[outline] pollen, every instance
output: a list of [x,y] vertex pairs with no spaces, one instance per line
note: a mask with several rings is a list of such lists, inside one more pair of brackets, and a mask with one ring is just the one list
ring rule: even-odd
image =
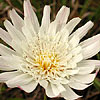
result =
[[59,62],[59,58],[58,60],[57,54],[56,54],[53,52],[54,53],[50,52],[50,53],[46,51],[47,52],[44,52],[40,53],[38,57],[35,59],[36,63],[37,64],[40,66],[36,66],[40,69],[42,69],[42,71],[49,71],[57,69]]

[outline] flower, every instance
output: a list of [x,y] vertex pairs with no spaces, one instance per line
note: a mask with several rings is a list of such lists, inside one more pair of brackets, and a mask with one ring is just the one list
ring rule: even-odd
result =
[[4,31],[4,30],[0,28],[0,38],[5,41],[8,45],[12,47],[12,49],[7,47],[2,44],[0,44],[0,70],[2,70],[7,71],[0,74],[0,82],[4,82],[8,85],[7,86],[12,88],[16,87],[20,87],[22,89],[27,92],[32,92],[37,86],[39,84],[44,88],[48,97],[53,97],[60,96],[66,98],[64,99],[72,100],[76,99],[80,97],[71,89],[82,90],[90,86],[96,75],[96,73],[92,73],[95,69],[96,67],[100,65],[100,62],[97,60],[88,60],[86,59],[90,58],[95,55],[100,51],[100,34],[99,34],[88,39],[82,42],[79,41],[86,35],[86,34],[93,25],[94,24],[90,21],[88,22],[83,26],[79,28],[74,32],[72,32],[75,27],[81,20],[79,17],[75,18],[71,20],[66,24],[70,11],[70,9],[64,6],[60,9],[54,21],[50,23],[50,8],[49,6],[45,6],[44,8],[42,21],[40,26],[37,18],[33,10],[29,0],[24,0],[24,20],[18,15],[14,9],[10,11],[10,17],[12,21],[12,25],[7,19],[4,23],[5,27],[6,27],[7,31]]

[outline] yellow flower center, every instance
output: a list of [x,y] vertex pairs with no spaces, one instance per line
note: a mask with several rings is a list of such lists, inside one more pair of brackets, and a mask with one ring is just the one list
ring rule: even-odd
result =
[[53,53],[46,52],[42,52],[42,54],[41,52],[35,60],[35,63],[40,65],[36,67],[38,67],[38,68],[43,70],[44,72],[44,70],[49,71],[56,69],[57,69],[59,61],[58,57],[56,56],[58,55],[53,52]]

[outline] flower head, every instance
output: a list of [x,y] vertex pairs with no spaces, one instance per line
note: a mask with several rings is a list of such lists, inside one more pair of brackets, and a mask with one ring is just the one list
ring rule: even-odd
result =
[[70,9],[64,6],[59,10],[54,21],[50,23],[50,7],[45,5],[44,9],[42,21],[40,26],[37,18],[33,10],[29,1],[30,0],[25,0],[24,3],[24,20],[18,15],[14,9],[10,11],[10,17],[12,21],[13,25],[7,20],[4,22],[5,28],[6,26],[7,31],[4,31],[4,30],[0,28],[0,35],[1,39],[5,41],[8,45],[10,45],[13,49],[7,47],[2,44],[0,44],[0,70],[8,71],[0,74],[0,81],[6,83],[8,87],[19,87],[25,91],[28,92],[32,92],[36,87],[39,83],[44,88],[48,97],[55,97],[59,95],[64,98],[67,99],[71,100],[79,98],[80,96],[76,95],[71,88],[79,90],[82,90],[86,88],[92,84],[89,84],[93,81],[96,75],[95,73],[92,73],[95,69],[96,66],[100,65],[100,62],[96,60],[86,60],[89,58],[95,55],[99,52],[100,48],[100,34],[99,34],[80,43],[80,41],[86,34],[93,25],[94,24],[90,21],[88,22],[83,26],[79,28],[74,32],[72,32],[75,27],[81,20],[80,18],[74,18],[67,23],[67,21],[70,11]]

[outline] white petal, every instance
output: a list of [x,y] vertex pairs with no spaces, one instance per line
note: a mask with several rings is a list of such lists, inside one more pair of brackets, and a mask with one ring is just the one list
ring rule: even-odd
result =
[[18,43],[26,38],[24,36],[20,31],[18,31],[7,19],[4,23],[5,26],[12,38],[13,39]]
[[66,90],[62,84],[56,84],[57,87],[60,93],[64,91],[66,91]]
[[68,82],[70,81],[65,78],[60,78],[62,79],[58,80],[61,84],[65,84],[70,83]]
[[21,89],[22,89],[26,92],[29,93],[33,91],[34,91],[38,84],[36,81],[31,81],[31,82],[25,85],[21,86],[20,85]]
[[24,25],[24,21],[23,20],[17,13],[14,9],[10,11],[10,17],[14,25],[18,30],[22,31],[22,26]]
[[57,96],[54,94],[50,83],[49,83],[46,89],[46,94],[49,98],[50,96],[52,98]]
[[60,37],[63,42],[68,42],[69,31],[68,30],[65,26],[64,28],[62,28],[59,32],[59,34],[57,33]]
[[90,21],[88,22],[83,26],[77,29],[70,37],[74,36],[75,35],[76,35],[81,39],[86,35],[89,30],[93,27],[93,23]]
[[[93,82],[93,81],[96,76],[96,74],[89,74],[85,75],[76,75],[71,78],[71,80],[73,80],[78,81],[75,83],[79,82],[82,83],[87,83],[88,84],[92,82]],[[70,83],[69,82],[69,84],[70,84]]]
[[54,38],[54,37],[57,32],[57,26],[58,24],[57,23],[53,21],[52,24],[51,22],[47,33],[50,35],[51,39]]
[[82,90],[90,86],[92,84],[86,85],[87,84],[80,83],[76,81],[73,81],[68,84],[71,88],[78,90]]
[[51,83],[51,87],[53,92],[55,96],[57,96],[61,93],[60,92],[57,87],[56,85]]
[[56,16],[55,22],[56,20],[59,24],[66,23],[68,19],[70,11],[70,9],[65,6],[62,6],[62,7],[58,12]]
[[0,65],[9,66],[12,68],[15,67],[15,69],[18,69],[19,65],[20,67],[21,61],[20,57],[14,56],[15,55],[11,56],[0,56]]
[[4,56],[15,54],[17,53],[15,51],[10,49],[10,48],[7,47],[2,44],[0,44],[0,54]]
[[12,79],[7,81],[6,83],[8,87],[14,87],[23,85],[27,84],[33,80],[33,78],[26,74],[21,74],[23,75],[16,76],[16,77]]
[[[70,81],[65,78],[59,78],[55,80],[51,80],[49,81],[53,84],[57,84],[56,85],[59,83],[60,84],[66,84]],[[60,72],[60,74],[61,74],[61,73]]]
[[41,80],[39,83],[40,85],[46,89],[48,85],[48,81],[44,80]]
[[75,56],[72,58],[72,61],[77,63],[81,61],[83,59],[83,55],[81,54],[79,54]]
[[1,64],[0,65],[0,70],[7,71],[16,70],[18,68],[14,67]]
[[[33,36],[34,32],[30,29],[30,27],[29,23],[27,27],[27,25],[25,25],[22,27],[22,31],[24,34],[28,42],[32,41],[30,42],[32,42],[34,35]],[[26,21],[25,19],[24,21]]]
[[20,72],[16,71],[12,72],[5,72],[0,74],[0,82],[5,82],[21,74]]
[[[79,70],[78,69],[74,69],[72,70],[68,70],[65,72],[69,75],[72,75],[77,74]],[[72,67],[73,69],[73,66]],[[71,68],[71,67],[70,66],[70,68]]]
[[[94,36],[80,43],[81,46],[83,48],[83,55],[84,55],[84,59],[86,59],[91,57],[93,56],[96,54],[100,51],[100,34],[97,35],[96,36]],[[87,52],[88,52],[88,55]],[[97,48],[95,49],[95,48]],[[88,51],[89,51],[89,52]],[[86,54],[85,54],[86,53]]]
[[73,50],[69,53],[72,54],[74,56],[78,55],[81,51],[82,50],[81,46],[77,46],[76,48],[72,49]]
[[27,41],[23,41],[23,40],[19,42],[13,39],[11,43],[11,45],[18,55],[22,56],[23,51],[22,50],[22,44],[23,46],[22,41],[25,43]]
[[78,74],[87,74],[93,72],[95,68],[96,67],[92,65],[88,65],[90,66],[79,67],[79,71]]
[[65,27],[67,27],[65,28],[69,31],[69,35],[71,33],[76,26],[81,20],[79,17],[75,17],[77,18],[74,18],[67,23]]
[[45,30],[47,30],[49,26],[50,22],[50,6],[45,6],[44,8],[42,21],[41,25],[44,29],[45,27]]
[[79,63],[89,65],[95,65],[96,70],[98,68],[100,68],[100,60],[84,60]]
[[64,86],[66,89],[67,90],[63,92],[62,91],[61,96],[68,100],[71,100],[78,99],[80,96],[75,93],[68,85],[64,85]]
[[95,65],[94,64],[90,64],[86,63],[88,64],[83,63],[79,62],[81,63],[78,63],[77,68],[78,66],[79,70],[78,74],[88,74],[94,71],[95,69]]
[[69,42],[70,48],[74,48],[78,45],[79,41],[79,37],[75,35],[69,40]]
[[36,33],[38,32],[39,28],[39,23],[35,13],[32,8],[31,4],[29,0],[24,0],[24,13],[25,17],[29,19],[28,21],[32,24],[31,25],[34,29]]
[[67,55],[66,56],[67,61],[70,61],[72,58],[72,53],[70,53]]
[[84,48],[92,44],[97,41],[100,41],[100,34],[99,34],[97,35],[96,35],[92,37],[87,39],[80,43],[80,44],[82,47],[83,48]]
[[96,41],[94,42],[89,45],[85,47],[83,47],[82,52],[83,56],[83,59],[87,59],[90,58],[95,55],[100,51],[100,41]]
[[[54,36],[57,32],[61,30],[66,23],[70,12],[70,9],[65,6],[63,6],[58,12],[55,19],[50,25],[48,30],[48,34],[51,34],[49,35]],[[53,38],[52,36],[51,38]]]
[[12,39],[8,32],[7,32],[1,28],[0,29],[0,38],[6,42],[6,43],[10,45],[12,40]]

